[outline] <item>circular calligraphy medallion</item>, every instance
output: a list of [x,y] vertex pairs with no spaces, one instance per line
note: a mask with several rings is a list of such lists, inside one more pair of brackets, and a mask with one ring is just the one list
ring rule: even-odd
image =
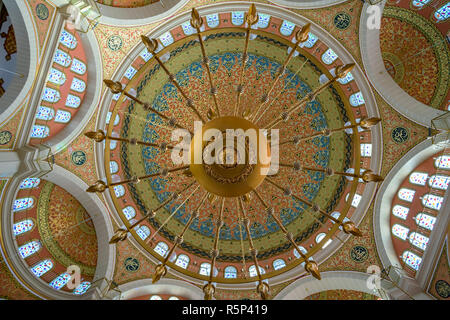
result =
[[409,133],[407,129],[402,127],[397,127],[393,129],[391,133],[391,138],[392,136],[393,141],[399,144],[406,142],[409,138]]
[[351,22],[351,16],[347,13],[343,12],[339,12],[341,13],[336,14],[333,20],[333,22],[337,29],[344,30],[348,28]]
[[350,252],[350,256],[352,260],[359,263],[363,262],[367,259],[369,254],[367,248],[366,248],[363,246],[357,245],[352,248]]
[[7,131],[4,131],[0,132],[0,145],[5,145],[11,141],[12,136],[11,132]]
[[125,269],[129,272],[135,272],[139,269],[140,265],[139,261],[135,258],[130,257],[126,259],[125,258],[124,265]]
[[42,20],[46,20],[47,19],[49,15],[49,11],[47,7],[44,4],[40,3],[36,6],[35,12],[36,10],[37,17]]
[[74,164],[78,166],[79,166],[83,165],[86,161],[86,156],[85,152],[78,150],[79,151],[74,151],[71,155],[71,159]]
[[450,295],[450,286],[446,281],[442,280],[438,280],[435,285],[436,292],[437,292],[440,297],[444,298],[448,298]]
[[116,35],[111,35],[107,40],[107,44],[110,50],[115,51],[117,51],[121,49],[123,45],[123,40],[120,36]]

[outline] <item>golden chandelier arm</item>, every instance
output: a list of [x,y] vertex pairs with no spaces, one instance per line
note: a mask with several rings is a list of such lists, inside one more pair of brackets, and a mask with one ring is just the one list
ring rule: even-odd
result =
[[190,226],[195,218],[199,217],[199,210],[208,196],[208,192],[205,193],[197,207],[193,212],[188,222],[184,227],[182,231],[179,235],[175,237],[174,243],[168,253],[164,259],[163,263],[156,266],[155,273],[152,279],[152,283],[155,283],[160,280],[162,276],[164,276],[167,272],[166,263],[173,253],[177,246],[183,243],[183,236],[186,231]]
[[170,73],[170,72],[165,65],[158,56],[156,52],[158,48],[159,44],[156,39],[151,39],[143,35],[141,35],[142,42],[146,47],[148,51],[152,54],[155,59],[168,76],[170,80],[178,90],[186,101],[188,107],[192,109],[199,119],[204,123],[205,123],[204,119],[196,108],[192,99],[189,98],[181,87],[176,80],[174,75]]
[[273,208],[268,206],[257,191],[258,190],[253,190],[253,191],[266,209],[266,212],[271,215],[285,235],[287,240],[291,242],[291,243],[300,255],[305,261],[305,270],[313,276],[319,280],[321,280],[321,278],[317,263],[311,260],[308,260],[304,253],[299,248],[295,241],[292,233],[288,231],[277,216],[275,216]]

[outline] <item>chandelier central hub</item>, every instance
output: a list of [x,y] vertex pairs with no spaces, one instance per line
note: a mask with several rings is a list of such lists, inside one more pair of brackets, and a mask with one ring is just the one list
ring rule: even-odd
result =
[[269,170],[272,156],[267,137],[266,131],[260,129],[253,123],[241,117],[227,116],[214,119],[206,123],[194,132],[194,136],[191,142],[189,154],[190,160],[190,171],[198,182],[209,192],[222,197],[232,197],[241,196],[257,188],[263,181]]

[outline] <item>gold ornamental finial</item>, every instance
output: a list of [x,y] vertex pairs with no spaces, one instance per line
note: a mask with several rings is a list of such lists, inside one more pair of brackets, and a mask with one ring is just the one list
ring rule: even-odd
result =
[[259,283],[256,289],[257,293],[261,294],[260,295],[262,300],[268,300],[269,298],[269,291],[270,289],[268,284],[264,282],[259,282]]
[[207,116],[208,120],[214,120],[212,119],[216,118],[216,113],[210,108],[207,112]]
[[256,7],[255,4],[252,4],[249,9],[248,13],[246,15],[245,19],[249,26],[251,26],[257,23],[259,19],[259,17],[256,11]]
[[191,22],[191,26],[196,29],[200,28],[203,24],[203,20],[196,9],[194,7],[192,10],[190,24]]
[[109,244],[113,244],[117,243],[126,239],[128,234],[128,230],[122,228],[117,230],[116,231],[112,238],[110,239]]
[[89,138],[94,140],[97,142],[102,142],[106,137],[106,136],[103,130],[100,129],[94,132],[95,131],[92,131],[86,132],[84,135]]
[[373,126],[379,123],[382,120],[379,118],[374,117],[372,118],[364,119],[363,118],[359,124],[360,127],[364,129],[369,129]]
[[151,39],[144,35],[141,35],[141,39],[144,44],[149,52],[153,54],[154,54],[158,47],[158,41],[155,39]]
[[362,178],[364,182],[380,182],[384,180],[380,175],[374,174],[371,170],[367,170],[363,173]]
[[348,234],[351,234],[355,236],[360,237],[362,236],[362,232],[356,227],[355,223],[351,221],[348,221],[344,223],[343,222],[342,227],[344,232]]
[[309,23],[305,25],[304,25],[301,30],[299,30],[296,34],[296,39],[297,41],[302,43],[308,40],[310,30],[311,26],[311,24]]
[[152,282],[153,284],[160,280],[162,276],[163,277],[167,273],[167,269],[165,265],[164,264],[160,264],[156,266],[155,270],[155,274],[153,275]]
[[353,63],[342,66],[338,66],[336,69],[336,77],[340,79],[344,78],[354,67],[356,65]]
[[321,278],[318,266],[316,262],[314,261],[308,261],[305,265],[305,270],[311,274],[314,277],[319,280],[321,280]]
[[204,300],[212,300],[213,296],[215,292],[215,286],[213,284],[209,283],[203,287],[204,296]]
[[115,81],[117,82],[111,80],[105,79],[104,82],[106,86],[110,89],[113,94],[117,94],[123,92],[122,85],[119,81]]
[[98,180],[95,184],[89,187],[86,191],[91,193],[100,192],[104,192],[107,188],[107,186],[104,181]]

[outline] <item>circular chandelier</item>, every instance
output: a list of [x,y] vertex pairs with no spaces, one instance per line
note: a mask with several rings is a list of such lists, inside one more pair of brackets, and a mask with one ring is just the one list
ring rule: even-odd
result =
[[[195,32],[190,37],[200,46],[202,59],[200,63],[207,76],[207,81],[203,81],[201,90],[206,88],[209,97],[208,101],[196,99],[195,92],[188,90],[170,70],[167,64],[168,59],[158,40],[142,36],[142,41],[152,58],[147,63],[156,63],[180,96],[178,100],[185,106],[169,114],[139,94],[134,94],[119,81],[104,80],[105,85],[122,101],[127,99],[142,112],[158,119],[150,123],[169,133],[178,132],[177,140],[151,141],[130,136],[131,129],[123,130],[120,135],[113,134],[113,122],[109,124],[107,132],[100,129],[94,132],[86,132],[86,136],[100,143],[106,140],[120,143],[122,151],[135,146],[157,150],[155,158],[157,169],[141,174],[138,169],[139,163],[132,163],[122,180],[113,180],[110,172],[106,170],[107,182],[100,180],[88,188],[86,192],[103,192],[108,189],[114,196],[114,186],[128,186],[133,192],[133,197],[137,199],[137,187],[142,181],[157,178],[169,179],[177,189],[156,200],[158,204],[151,207],[139,200],[142,216],[133,222],[120,215],[126,228],[118,228],[109,243],[113,244],[123,241],[131,234],[143,247],[160,261],[153,276],[154,283],[166,275],[169,267],[189,276],[205,281],[203,288],[206,300],[212,299],[218,283],[236,283],[218,275],[217,266],[221,261],[227,261],[221,251],[230,246],[230,239],[221,235],[226,221],[234,222],[239,231],[244,266],[246,258],[243,241],[246,237],[249,256],[256,269],[255,277],[249,277],[244,271],[242,282],[257,282],[256,290],[262,299],[268,299],[270,290],[267,279],[274,275],[264,273],[259,266],[260,256],[257,242],[251,228],[255,216],[252,212],[259,211],[266,221],[273,221],[273,228],[282,233],[287,245],[283,248],[293,248],[299,256],[289,269],[303,263],[305,270],[317,279],[321,279],[318,265],[311,256],[319,250],[319,246],[308,251],[299,245],[295,231],[283,220],[274,203],[274,197],[268,198],[264,192],[269,189],[277,192],[276,201],[290,201],[301,204],[303,212],[320,225],[324,225],[326,219],[334,223],[327,236],[326,240],[340,230],[354,236],[363,236],[355,223],[346,218],[349,208],[348,204],[338,217],[323,209],[314,201],[296,192],[301,174],[315,172],[326,178],[347,177],[352,183],[351,193],[355,193],[358,183],[380,182],[382,178],[368,169],[360,169],[359,152],[347,151],[353,154],[355,166],[354,171],[334,169],[330,166],[314,166],[305,159],[298,159],[293,150],[302,148],[307,155],[308,144],[316,138],[328,137],[355,129],[354,137],[359,147],[358,132],[368,130],[380,122],[379,118],[363,117],[358,123],[351,116],[348,124],[334,128],[326,128],[310,134],[300,125],[289,124],[302,117],[301,112],[323,92],[334,85],[337,80],[345,78],[355,64],[340,65],[335,68],[334,75],[287,106],[273,104],[285,91],[278,91],[284,75],[289,74],[288,65],[309,37],[310,24],[305,25],[295,33],[294,41],[287,56],[272,77],[270,83],[264,83],[264,94],[257,97],[251,93],[253,87],[247,82],[246,74],[249,63],[249,43],[259,18],[256,8],[253,3],[244,17],[245,27],[237,28],[245,39],[239,65],[236,71],[237,85],[218,87],[211,68],[212,54],[208,55],[207,39],[212,33],[203,31],[204,21],[196,9],[192,9],[190,25]],[[203,217],[210,217],[214,223],[211,245],[207,254],[210,260],[210,270],[208,275],[196,274],[176,265],[171,258],[177,248],[183,247],[186,235],[195,221]],[[168,222],[190,199],[191,207],[188,217],[174,235],[166,232],[164,237],[171,241],[171,247],[164,256],[151,252],[152,240],[164,231]],[[144,221],[156,229],[146,241],[139,239],[135,229]],[[157,217],[175,203],[174,209],[165,221]],[[222,103],[219,98],[220,90],[226,90],[227,103]],[[108,142],[105,146],[105,164],[109,161],[110,146]],[[258,36],[268,36],[262,31],[258,31]],[[250,95],[244,100],[244,94]]]

